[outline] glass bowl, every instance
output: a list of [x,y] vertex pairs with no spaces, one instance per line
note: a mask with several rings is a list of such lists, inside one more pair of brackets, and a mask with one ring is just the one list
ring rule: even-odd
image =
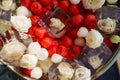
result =
[[[92,80],[96,79],[97,78],[101,75],[112,66],[112,64],[116,61],[120,54],[120,44],[114,45],[115,46],[114,49],[110,49],[103,43],[101,46],[95,49],[92,49],[87,46],[85,46],[82,53],[81,54],[83,55],[76,57],[73,61],[73,63],[76,63],[84,66],[90,69],[92,73],[91,76],[92,76]],[[119,15],[120,11],[120,8],[116,7],[107,6],[103,6],[102,8],[96,11],[96,15],[98,19],[103,19],[109,17],[113,18],[115,19],[117,24],[117,28],[115,34],[116,34],[120,35],[120,13]],[[14,12],[15,11],[8,11],[0,10],[0,16],[2,16],[0,22],[4,24],[0,24],[0,34],[3,35],[4,35],[4,33],[8,30],[10,30],[11,23],[9,22],[10,18],[11,15],[15,15]],[[30,78],[29,77],[24,76],[19,69],[15,67],[1,59],[0,60],[1,62],[9,67],[12,71],[16,73],[16,75],[20,75],[20,76],[25,78],[26,79]],[[59,15],[58,16],[57,12],[51,12],[50,15],[47,15],[42,18],[39,22],[39,25],[47,25],[49,24],[45,22],[45,19],[49,17],[49,18],[54,17],[56,16],[57,18]],[[100,65],[96,67],[92,67],[92,65],[90,63],[90,59],[95,58],[93,57],[97,57],[95,56],[99,57],[100,61],[101,61],[101,65]],[[0,46],[2,47],[0,47],[1,49],[4,44],[4,40],[5,40],[1,35],[0,40]],[[61,14],[65,14],[65,17],[67,17],[67,21],[68,20],[70,16],[66,13],[61,12]],[[52,34],[56,37],[57,37],[59,36],[55,33],[57,32],[53,33],[51,31],[51,29],[49,29],[50,33]],[[103,36],[105,37],[109,37],[111,35],[105,34],[103,32]],[[50,68],[51,72],[55,70],[52,67]],[[93,59],[93,62],[97,60],[95,59]],[[18,4],[19,6],[19,1]],[[55,15],[57,14],[57,16]],[[7,27],[6,25],[7,23]]]

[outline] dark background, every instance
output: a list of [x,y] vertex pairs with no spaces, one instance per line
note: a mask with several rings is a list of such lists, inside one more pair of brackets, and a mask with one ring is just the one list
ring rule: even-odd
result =
[[112,67],[108,69],[105,73],[95,80],[120,80],[120,76],[118,68],[116,61],[112,66]]

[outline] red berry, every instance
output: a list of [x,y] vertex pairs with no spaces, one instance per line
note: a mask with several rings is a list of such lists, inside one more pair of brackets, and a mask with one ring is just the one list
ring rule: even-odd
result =
[[66,47],[70,47],[72,44],[73,43],[71,38],[67,36],[63,36],[62,39],[62,45],[64,45]]
[[51,46],[48,48],[49,56],[51,56],[56,53],[57,49],[57,46]]
[[35,31],[36,27],[30,27],[28,31],[28,33],[31,37],[35,37]]
[[73,58],[70,54],[70,50],[67,55],[64,57],[69,60],[73,60]]
[[51,46],[52,44],[52,38],[50,37],[44,37],[41,41],[41,45],[45,48],[47,48]]
[[58,5],[58,1],[56,0],[52,0],[51,5],[51,6],[55,6],[56,5],[57,6]]
[[32,69],[22,68],[23,75],[24,73],[26,76],[30,76]]
[[84,24],[83,23],[84,18],[83,17],[81,14],[77,14],[73,16],[72,19],[73,24],[77,26]]
[[91,14],[89,14],[85,16],[85,25],[89,30],[94,29],[97,23],[97,19],[95,15]]
[[82,50],[82,48],[78,46],[74,45],[73,45],[70,50],[69,52],[72,57],[76,57],[79,56]]
[[59,54],[64,57],[65,56],[68,54],[68,50],[65,46],[61,45],[60,45],[57,47],[57,51],[55,51]]
[[67,0],[63,0],[59,3],[59,7],[63,10],[67,10],[69,6],[69,1]]
[[42,6],[39,2],[35,1],[36,2],[32,2],[31,7],[31,11],[36,14],[43,12],[42,11]]
[[73,38],[77,38],[77,33],[79,29],[78,28],[74,28],[71,32],[72,39]]
[[39,27],[41,28],[36,28],[35,31],[35,35],[39,38],[43,38],[47,33],[47,29],[43,27]]
[[29,8],[30,8],[32,1],[33,0],[20,0],[21,4],[26,7]]
[[112,48],[113,45],[111,41],[107,38],[106,39],[105,37],[104,42],[109,48]]
[[47,6],[51,4],[51,0],[40,0],[40,1],[43,5]]
[[38,25],[38,22],[40,18],[37,16],[32,16],[30,18],[33,26],[34,25]]
[[52,45],[54,46],[58,46],[59,45],[59,41],[57,40],[53,40]]
[[69,9],[69,10],[72,14],[76,14],[80,13],[79,9],[77,5],[71,5]]

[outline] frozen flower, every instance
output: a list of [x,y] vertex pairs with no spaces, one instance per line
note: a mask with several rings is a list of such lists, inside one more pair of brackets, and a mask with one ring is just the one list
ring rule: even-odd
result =
[[76,69],[75,72],[75,79],[73,80],[91,80],[91,71],[85,67],[83,66],[78,66],[80,67]]
[[93,30],[89,31],[88,35],[86,37],[86,42],[87,46],[91,48],[95,48],[100,47],[103,41],[103,36],[96,30],[91,29]]
[[28,18],[24,16],[11,16],[11,20],[10,20],[13,25],[15,29],[21,32],[28,32],[28,30],[31,26],[31,20]]
[[95,69],[97,69],[101,64],[103,60],[104,59],[101,59],[97,56],[99,55],[96,55],[89,58],[89,64]]
[[61,30],[65,27],[64,23],[62,23],[60,19],[56,18],[51,18],[50,21],[51,21],[50,26],[55,28],[59,30]]
[[110,18],[106,18],[108,19],[102,19],[98,21],[97,25],[100,30],[107,33],[111,33],[115,30],[116,24],[115,20]]
[[13,0],[2,0],[2,2],[0,6],[1,9],[6,10],[10,10],[13,3]]
[[95,10],[101,8],[102,6],[105,2],[105,0],[82,0],[83,4],[83,5],[86,9],[90,9]]
[[73,70],[72,67],[69,63],[65,62],[61,62],[58,66],[59,67],[57,67],[61,75],[67,78],[72,78],[74,72],[74,68]]
[[48,73],[50,68],[53,64],[54,63],[50,60],[52,59],[48,57],[47,59],[43,61],[39,60],[37,66],[38,66],[42,69],[44,73]]
[[24,44],[16,40],[10,42],[6,44],[5,44],[0,53],[0,56],[7,61],[8,61],[11,62],[9,61],[19,60],[23,55],[25,53],[26,47]]
[[37,65],[38,59],[37,57],[31,54],[27,54],[23,55],[23,56],[20,61],[20,67],[25,68],[32,69],[33,68]]

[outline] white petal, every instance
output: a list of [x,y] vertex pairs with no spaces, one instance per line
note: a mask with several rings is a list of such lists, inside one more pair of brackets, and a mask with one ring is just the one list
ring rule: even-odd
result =
[[55,63],[58,63],[62,61],[63,57],[61,55],[57,54],[53,54],[51,58],[51,61]]
[[42,48],[41,47],[41,51],[38,55],[37,53],[37,56],[39,60],[43,60],[47,59],[49,54],[47,50],[48,49]]
[[88,33],[88,29],[84,27],[80,27],[80,28],[77,33],[77,36],[80,37],[86,37]]
[[32,54],[36,56],[41,53],[41,47],[39,43],[37,42],[31,42],[29,45],[27,50],[29,54]]
[[23,55],[23,56],[20,61],[20,67],[24,68],[28,68],[31,69],[35,67],[38,61],[38,58],[35,56],[31,54],[27,54]]
[[75,4],[75,5],[80,3],[81,0],[70,0],[71,4]]
[[33,78],[37,79],[41,78],[43,73],[40,67],[37,67],[33,68],[33,70],[31,72],[30,76]]

